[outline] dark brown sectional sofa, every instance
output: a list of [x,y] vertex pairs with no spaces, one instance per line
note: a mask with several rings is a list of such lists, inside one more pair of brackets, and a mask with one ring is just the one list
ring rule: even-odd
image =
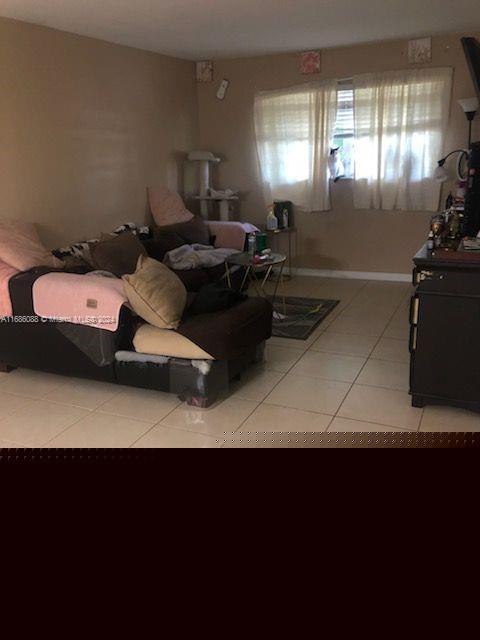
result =
[[[195,406],[207,407],[221,394],[227,392],[231,381],[253,363],[262,359],[264,344],[271,334],[272,322],[272,306],[264,298],[248,298],[223,311],[189,316],[188,307],[178,331],[212,355],[216,359],[200,361],[135,353],[133,339],[139,321],[126,306],[122,308],[119,328],[114,332],[96,328],[44,320],[34,314],[32,288],[37,278],[56,269],[39,267],[13,277],[9,285],[14,318],[30,318],[28,322],[11,322],[6,319],[0,323],[0,370],[8,371],[13,367],[22,367],[71,376],[102,380],[120,384],[171,392]],[[177,272],[189,293],[190,302],[204,285],[221,281],[224,276],[224,266],[214,268]],[[149,254],[158,257],[158,247],[146,241],[145,246]],[[240,283],[243,273],[237,271],[236,281]]]

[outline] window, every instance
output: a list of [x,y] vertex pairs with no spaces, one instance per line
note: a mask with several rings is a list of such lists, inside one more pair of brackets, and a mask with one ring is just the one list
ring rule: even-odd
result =
[[254,115],[256,142],[266,205],[275,200],[290,200],[298,207],[306,211],[328,210],[330,206],[328,161],[335,125],[338,86],[335,79],[310,83],[283,90],[259,93],[255,96]]
[[349,178],[354,178],[354,101],[353,86],[350,84],[341,84],[337,92],[337,110],[334,134],[332,145],[333,148],[339,148],[339,155],[344,167],[344,177]]
[[412,70],[405,70],[355,76],[353,80],[354,87],[355,159],[354,203],[356,208],[365,209],[437,211],[440,193],[439,185],[433,178],[437,161],[442,155],[450,103],[452,68],[424,68]]
[[330,167],[335,174],[335,165],[330,156],[331,148],[338,148],[344,177],[354,179],[354,204],[357,209],[406,210],[437,211],[440,191],[433,177],[437,160],[441,157],[449,112],[452,72],[450,68],[422,68],[358,75],[350,81],[327,80],[297,86],[283,90],[258,93],[255,97],[255,133],[266,204],[276,200],[291,200],[296,206],[307,211],[321,211],[330,209]]

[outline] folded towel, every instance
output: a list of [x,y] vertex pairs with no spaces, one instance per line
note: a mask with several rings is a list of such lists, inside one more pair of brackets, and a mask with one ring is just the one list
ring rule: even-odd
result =
[[56,272],[44,275],[37,279],[33,286],[33,302],[35,313],[42,318],[56,320],[90,326],[115,332],[118,328],[121,306],[128,303],[124,292],[122,280],[116,278],[112,278],[95,275],[83,275]]

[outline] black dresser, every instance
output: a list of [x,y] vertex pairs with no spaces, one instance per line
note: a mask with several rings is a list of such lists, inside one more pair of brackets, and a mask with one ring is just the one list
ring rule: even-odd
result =
[[422,407],[428,404],[442,404],[480,411],[480,255],[472,252],[429,252],[425,246],[414,256],[413,282],[416,288],[410,306],[410,351],[411,355],[410,384],[413,406]]

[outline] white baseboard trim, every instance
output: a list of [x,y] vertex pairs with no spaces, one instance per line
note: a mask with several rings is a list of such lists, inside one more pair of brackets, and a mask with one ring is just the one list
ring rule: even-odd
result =
[[[292,269],[294,275],[298,275],[322,277],[332,278],[355,279],[372,280],[398,282],[412,282],[412,275],[410,274],[383,272],[372,272],[350,271],[328,270],[301,268]],[[285,273],[289,273],[289,269],[285,269]]]

